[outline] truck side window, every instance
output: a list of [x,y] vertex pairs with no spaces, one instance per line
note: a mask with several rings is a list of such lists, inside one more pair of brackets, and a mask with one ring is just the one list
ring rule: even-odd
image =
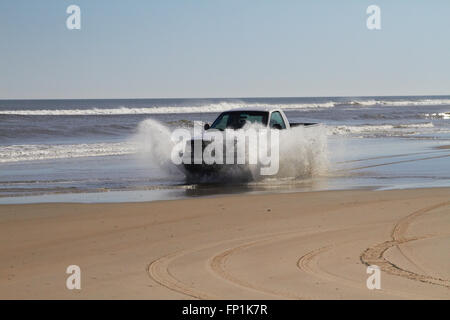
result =
[[216,120],[211,127],[217,129],[221,130],[225,130],[227,128],[229,119],[229,114],[225,113],[223,114],[221,114],[217,120],[216,118]]
[[278,125],[283,129],[287,128],[282,117],[280,113],[281,112],[276,111],[272,113],[270,121],[270,128],[272,128],[276,125]]

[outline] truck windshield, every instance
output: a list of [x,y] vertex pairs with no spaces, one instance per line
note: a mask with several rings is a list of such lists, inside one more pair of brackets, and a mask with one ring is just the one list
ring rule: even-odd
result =
[[214,122],[210,127],[218,130],[233,129],[238,129],[242,128],[245,124],[250,123],[257,123],[266,126],[268,119],[268,112],[260,111],[234,111],[230,112],[225,112],[220,115]]

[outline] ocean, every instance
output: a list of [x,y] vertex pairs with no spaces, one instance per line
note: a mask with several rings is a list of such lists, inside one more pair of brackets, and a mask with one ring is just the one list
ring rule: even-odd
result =
[[[450,137],[450,96],[401,96],[395,97],[321,97],[299,98],[173,99],[65,100],[0,100],[0,203],[71,201],[79,202],[144,201],[224,194],[263,192],[281,192],[362,188],[374,188],[378,189],[450,186]],[[282,108],[292,122],[321,122],[326,141],[327,170],[315,175],[300,174],[287,179],[267,179],[263,181],[227,184],[222,181],[210,181],[202,183],[190,183],[181,171],[161,167],[167,159],[167,134],[179,127],[190,128],[196,123],[211,123],[220,112],[235,108],[255,107],[270,106]],[[302,157],[301,151],[293,157]]]

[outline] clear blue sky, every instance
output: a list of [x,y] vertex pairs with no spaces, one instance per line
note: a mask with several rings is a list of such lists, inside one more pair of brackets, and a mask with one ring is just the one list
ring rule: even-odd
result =
[[[450,0],[339,0],[238,0],[154,0],[71,0],[44,0],[40,1],[18,0],[1,0],[0,5],[0,98],[130,98],[306,96],[415,95],[450,94]],[[366,27],[366,9],[371,3],[381,6],[382,31],[369,31]],[[67,30],[66,25],[66,9],[71,3],[81,6],[81,30]]]

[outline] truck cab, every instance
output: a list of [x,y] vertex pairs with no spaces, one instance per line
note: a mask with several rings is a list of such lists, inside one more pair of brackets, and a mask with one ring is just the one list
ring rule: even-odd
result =
[[260,108],[258,109],[239,109],[228,111],[221,113],[211,126],[205,124],[205,130],[214,129],[222,131],[226,129],[232,129],[236,130],[241,128],[250,123],[263,125],[262,126],[274,129],[290,129],[290,124],[284,113],[281,109],[270,109]]

